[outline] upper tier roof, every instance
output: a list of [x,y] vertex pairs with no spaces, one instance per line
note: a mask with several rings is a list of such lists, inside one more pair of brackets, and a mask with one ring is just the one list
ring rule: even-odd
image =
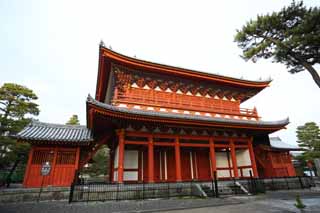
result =
[[105,47],[100,45],[99,60],[99,65],[97,82],[96,93],[96,99],[102,102],[105,97],[111,65],[111,63],[118,63],[122,65],[127,66],[131,68],[140,69],[147,72],[153,72],[160,73],[168,75],[177,76],[184,78],[188,78],[199,81],[206,81],[211,83],[245,89],[251,89],[255,94],[259,92],[263,89],[268,86],[271,80],[266,80],[256,81],[241,79],[225,76],[197,71],[178,67],[171,66],[163,64],[156,63],[129,57],[116,52],[109,49]]
[[46,123],[35,121],[33,121],[15,136],[18,140],[33,141],[37,143],[41,143],[45,142],[50,143],[55,142],[59,143],[63,142],[67,142],[67,144],[86,145],[93,141],[92,135],[90,130],[85,127],[87,126],[75,125],[68,125],[56,124]]
[[[260,130],[264,130],[268,132],[273,132],[285,127],[289,123],[289,119],[280,120],[278,121],[244,120],[229,118],[224,118],[203,116],[184,114],[172,113],[153,111],[148,111],[136,109],[129,109],[115,106],[103,103],[98,101],[94,99],[89,95],[86,104],[97,109],[100,109],[109,116],[118,118],[138,120],[145,121],[156,122],[184,124],[194,125],[198,125],[210,127],[237,128],[244,128]],[[92,128],[90,125],[89,123],[89,127]]]

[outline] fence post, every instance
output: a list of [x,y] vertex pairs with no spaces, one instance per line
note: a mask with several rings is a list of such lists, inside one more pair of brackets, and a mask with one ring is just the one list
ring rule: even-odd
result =
[[70,187],[70,190],[68,203],[70,204],[71,203],[73,199],[73,195],[75,184],[73,181]]
[[119,183],[117,183],[117,187],[116,196],[116,201],[120,200],[119,199]]
[[218,172],[214,171],[214,178],[215,192],[216,198],[220,197],[219,196],[218,187],[217,177],[217,173]]
[[287,186],[288,191],[290,188],[287,178],[288,177],[284,177],[285,181],[287,185]]
[[303,183],[300,176],[298,176],[299,182],[302,190],[303,189],[304,189]]
[[144,194],[145,188],[144,181],[142,182],[143,184],[142,196],[142,200],[144,200]]
[[235,177],[233,177],[233,186],[235,196],[237,193],[237,187],[235,179]]
[[253,171],[249,170],[250,178],[251,192],[252,194],[256,194],[256,190],[253,182],[254,180],[253,179],[252,172]]
[[214,186],[215,188],[214,183],[214,179],[211,180],[211,185],[212,197],[215,197],[215,189]]
[[273,177],[271,177],[272,188],[273,192],[275,189]]

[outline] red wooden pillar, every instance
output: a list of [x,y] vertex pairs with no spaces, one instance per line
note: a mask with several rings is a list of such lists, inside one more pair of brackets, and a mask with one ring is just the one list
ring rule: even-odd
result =
[[251,164],[253,172],[253,176],[255,177],[258,177],[258,173],[255,159],[253,148],[252,144],[253,140],[252,137],[249,141],[248,139],[248,147],[250,156]]
[[213,179],[214,175],[213,174],[216,170],[216,161],[215,152],[214,145],[214,141],[212,137],[210,137],[209,140],[210,155],[211,163],[211,168],[212,172],[211,176]]
[[109,161],[109,180],[110,182],[114,182],[114,150],[110,150]]
[[76,150],[76,155],[75,168],[76,172],[79,168],[80,154],[80,147],[77,147]]
[[236,156],[235,147],[233,139],[231,139],[230,142],[230,146],[231,154],[232,164],[234,177],[239,177],[238,172],[237,161]]
[[153,183],[154,181],[154,150],[153,141],[153,137],[152,135],[148,137],[148,179],[149,177],[148,181],[149,183]]
[[24,176],[23,186],[26,187],[27,181],[29,177],[29,174],[31,167],[32,160],[34,151],[34,147],[32,146],[29,152],[28,160],[27,165]]
[[124,165],[124,151],[125,147],[124,144],[125,134],[124,129],[122,129],[117,132],[118,133],[119,141],[119,145],[118,164],[118,183],[123,183],[123,179]]
[[181,170],[181,166],[180,149],[179,140],[178,136],[176,136],[175,141],[175,155],[176,171],[176,180],[177,182],[181,182],[182,180]]

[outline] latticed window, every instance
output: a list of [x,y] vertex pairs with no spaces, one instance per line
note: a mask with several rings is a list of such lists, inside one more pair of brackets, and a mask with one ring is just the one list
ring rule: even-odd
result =
[[52,163],[53,161],[54,155],[54,151],[46,150],[38,150],[34,151],[32,159],[32,164],[42,164],[46,162],[48,162]]
[[76,156],[76,152],[74,151],[58,151],[57,156],[56,164],[74,164],[75,162]]

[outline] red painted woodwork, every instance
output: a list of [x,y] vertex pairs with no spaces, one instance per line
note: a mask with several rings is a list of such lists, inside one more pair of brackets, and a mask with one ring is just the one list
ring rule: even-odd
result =
[[118,181],[119,183],[123,183],[123,179],[124,165],[124,151],[125,147],[124,142],[124,130],[120,130],[119,132],[118,130],[119,144],[119,151],[118,168],[117,167],[118,175]]
[[146,182],[149,180],[148,164],[148,151],[146,148],[143,152],[143,173],[142,171],[143,175],[143,181]]
[[153,183],[154,181],[154,153],[153,138],[150,136],[149,135],[148,142],[148,181],[149,183]]
[[279,150],[274,150],[267,148],[267,149],[262,146],[257,146],[254,150],[256,162],[257,164],[257,169],[259,173],[259,177],[277,177],[290,176],[294,176],[296,175],[295,170],[293,166],[291,157],[288,151],[284,150],[283,151]]
[[211,171],[211,176],[213,179],[213,174],[216,170],[216,158],[215,153],[214,142],[213,138],[210,138],[209,141],[210,148],[209,153],[210,151],[211,168],[210,173]]
[[[168,149],[166,150],[167,166],[167,180],[170,181],[175,181],[177,180],[176,175],[176,169],[175,154],[174,149]],[[181,181],[181,178],[180,179]]]
[[[257,93],[269,85],[270,81],[262,82],[256,82],[237,79],[204,73],[197,72],[190,70],[171,66],[163,65],[133,58],[122,55],[104,47],[100,46],[99,59],[99,66],[97,86],[96,93],[96,99],[102,100],[107,92],[107,87],[109,74],[111,70],[111,63],[122,64],[129,68],[133,68],[147,72],[162,73],[162,74],[174,77],[175,76],[179,76],[185,78],[193,79],[200,82],[203,81],[211,82],[213,84],[232,86],[236,88],[239,88],[239,92],[244,89],[250,89],[251,93],[255,94]],[[243,96],[246,94],[244,92]]]
[[161,151],[157,149],[155,150],[154,151],[154,182],[159,182],[161,181],[160,174],[160,164],[162,164],[162,162],[160,163],[161,160],[160,155],[161,155],[160,153]]
[[255,158],[252,144],[252,139],[248,141],[248,147],[250,159],[252,168],[253,174],[254,177],[258,177],[258,172]]
[[209,150],[196,150],[197,155],[197,163],[198,179],[201,180],[207,180],[211,179],[210,165],[209,156]]
[[176,167],[175,165],[176,175],[176,181],[182,181],[181,166],[181,159],[180,152],[179,139],[177,136],[175,139],[175,161]]
[[233,171],[234,177],[239,177],[238,170],[237,162],[236,157],[234,142],[233,140],[230,140],[230,149],[232,164]]
[[[32,152],[28,161],[28,165],[26,169],[24,181],[24,187],[40,187],[43,181],[43,186],[68,186],[72,183],[74,176],[76,170],[79,164],[79,148],[51,148],[33,147],[31,152]],[[40,175],[40,171],[42,164],[47,161],[51,163],[51,170],[49,175],[44,177]]]
[[147,107],[153,107],[155,111],[159,111],[161,105],[167,109],[186,110],[192,113],[197,112],[218,114],[252,118],[259,119],[256,109],[252,109],[240,108],[240,101],[234,101],[195,96],[183,94],[179,94],[172,92],[157,91],[152,89],[134,88],[128,88],[126,87],[124,92],[119,92],[115,93],[112,103],[116,105],[121,103],[126,104],[130,107],[132,107],[135,105],[139,105],[142,109],[147,110]]
[[188,181],[192,180],[191,170],[190,157],[190,150],[181,149],[180,153],[181,161],[181,167],[183,168],[181,172],[182,180],[183,181]]

